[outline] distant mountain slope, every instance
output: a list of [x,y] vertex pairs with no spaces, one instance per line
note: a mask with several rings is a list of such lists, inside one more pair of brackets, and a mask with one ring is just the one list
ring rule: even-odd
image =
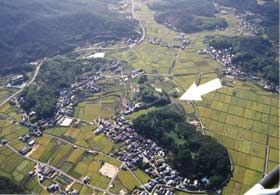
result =
[[156,11],[155,18],[157,22],[163,24],[174,27],[178,30],[188,33],[197,32],[205,30],[213,30],[218,27],[219,28],[227,28],[227,22],[222,18],[216,17],[215,15],[217,11],[212,1],[206,0],[163,0],[161,1],[157,1],[154,3],[150,4],[150,8]]
[[102,1],[96,0],[44,0],[0,0],[0,72],[6,72],[13,69],[26,62],[42,57],[54,55],[60,52],[68,51],[80,45],[88,43],[93,43],[106,40],[121,40],[123,37],[134,38],[138,36],[136,22],[125,18],[124,16],[107,9],[107,4]]
[[279,0],[267,0],[262,3],[264,4],[259,4],[258,5],[257,0],[210,0],[221,5],[236,8],[236,9],[246,11],[250,11],[256,13],[261,17],[262,21],[262,25],[264,28],[265,33],[267,34],[270,40],[272,40],[277,46],[279,43]]

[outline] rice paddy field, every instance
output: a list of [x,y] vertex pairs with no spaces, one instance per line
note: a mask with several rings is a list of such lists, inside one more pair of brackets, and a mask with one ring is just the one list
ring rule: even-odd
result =
[[140,169],[138,169],[134,171],[134,173],[136,176],[141,182],[142,183],[146,183],[151,179],[145,172]]
[[21,116],[16,108],[8,104],[6,104],[0,108],[0,140],[6,139],[4,140],[10,141],[16,139],[21,136],[27,133],[28,131],[28,129],[24,127],[19,126],[13,123],[21,120]]
[[85,121],[94,121],[100,118],[109,118],[115,115],[115,114],[118,110],[118,106],[120,105],[120,100],[119,93],[111,90],[112,89],[105,89],[103,93],[105,94],[97,94],[90,98],[86,99],[86,100],[79,103],[78,104],[75,108],[74,113],[74,117],[78,118]]
[[27,188],[27,191],[40,194],[45,194],[47,193],[44,189],[39,186],[36,180],[32,177],[28,175],[29,171],[33,170],[35,164],[32,162],[28,160],[24,159],[16,154],[11,150],[8,147],[2,146],[0,150],[0,175],[6,177],[10,179],[19,185]]
[[[119,168],[122,163],[118,160],[105,154],[101,153],[94,155],[86,152],[86,148],[74,148],[73,145],[67,143],[55,138],[48,136],[44,136],[36,140],[38,144],[35,151],[30,155],[31,158],[43,162],[47,163],[52,166],[58,168],[67,174],[77,179],[81,179],[86,176],[90,177],[90,184],[106,190],[111,180],[109,177],[104,176],[99,173],[100,168],[105,162]],[[120,180],[116,179],[115,183],[119,183],[120,189],[129,190],[131,185],[124,184]],[[136,178],[130,172],[126,172],[126,176],[130,178]],[[91,189],[83,189],[83,186],[81,189],[87,192],[87,191]],[[115,191],[119,189],[111,189]],[[122,175],[120,170],[120,175]],[[17,144],[13,145],[13,147]]]
[[[121,190],[125,190],[126,193],[130,191],[131,191],[137,187],[142,185],[146,183],[143,182],[148,180],[146,179],[150,179],[145,173],[140,170],[135,171],[133,174],[131,172],[124,170],[121,169],[118,174],[114,181],[113,180],[113,185],[114,187],[110,189],[110,192],[116,193],[118,194]],[[140,180],[141,179],[143,180]]]
[[81,127],[77,128],[71,128],[73,127],[65,128],[53,128],[46,130],[47,134],[59,137],[72,143],[79,146],[90,149],[106,153],[110,153],[112,149],[113,145],[113,142],[103,134],[95,135],[94,132],[95,128],[96,130],[96,126],[90,125],[82,125]]
[[[215,138],[227,148],[233,161],[234,167],[233,175],[230,181],[223,190],[223,194],[243,194],[263,177],[264,173],[269,173],[279,162],[279,95],[267,92],[252,83],[237,81],[233,81],[229,86],[225,86],[221,89],[217,91],[204,96],[202,102],[197,103],[200,117],[206,129],[205,133]],[[237,30],[238,23],[231,14],[220,16],[225,18],[229,24],[229,28],[224,31],[209,31],[186,35],[192,42],[186,49],[181,51],[177,62],[173,70],[174,77],[171,78],[181,93],[188,89],[193,82],[197,81],[199,73],[208,73],[224,67],[206,55],[197,54],[197,49],[203,49],[206,47],[203,41],[204,37],[208,35],[230,35],[243,34]],[[164,48],[152,45],[148,46],[149,42],[145,42],[138,46],[127,52],[111,54],[127,61],[136,68],[141,68],[149,73],[156,69],[156,73],[167,74],[168,65],[170,67],[177,54],[178,50],[169,48]],[[153,37],[172,42],[177,33],[156,23],[153,18],[153,13],[143,4],[136,13],[138,17],[142,20],[145,26],[147,37]],[[201,84],[218,77],[216,73],[202,75]],[[188,112],[194,112],[193,108],[185,102],[181,102]],[[146,111],[141,111],[128,117],[134,118],[142,114],[146,113]],[[158,62],[159,66],[155,65],[154,59]],[[157,59],[159,55],[162,59]]]
[[[264,91],[252,83],[234,80],[221,89],[203,96],[203,102],[196,102],[200,118],[205,128],[205,133],[215,138],[226,147],[233,161],[234,169],[232,177],[223,190],[223,194],[228,195],[242,194],[260,180],[263,176],[279,164],[279,95]],[[156,87],[161,88],[169,94],[177,91],[180,95],[191,86],[197,80],[200,73],[204,73],[201,78],[201,84],[219,76],[215,73],[208,73],[224,67],[206,55],[197,54],[197,50],[206,48],[203,40],[206,35],[235,35],[240,32],[236,30],[238,25],[232,14],[220,15],[226,19],[230,26],[224,31],[208,31],[186,35],[191,43],[185,50],[181,50],[179,55],[179,49],[163,47],[149,44],[147,38],[157,38],[169,43],[176,43],[175,37],[178,33],[155,22],[152,11],[144,4],[137,5],[136,15],[143,22],[146,32],[146,39],[141,44],[126,51],[110,51],[106,56],[126,61],[136,69],[143,69],[148,73],[169,74],[171,69],[172,75],[163,75],[163,80],[159,75],[153,78]],[[86,175],[90,177],[90,184],[106,190],[111,179],[100,174],[99,171],[104,161],[116,167],[121,167],[121,161],[109,156],[114,146],[113,142],[103,134],[96,135],[92,132],[98,127],[94,125],[87,125],[83,124],[73,127],[55,127],[45,130],[44,136],[36,139],[37,145],[30,158],[49,164],[78,179],[82,178]],[[108,87],[102,92],[78,104],[75,109],[74,116],[85,121],[92,122],[100,118],[109,118],[115,115],[119,110],[124,97],[128,99],[133,96],[130,91],[131,83],[121,86],[113,80],[107,79],[103,84]],[[18,184],[26,186],[31,192],[39,194],[48,194],[38,183],[36,178],[28,176],[28,172],[33,169],[34,163],[19,156],[7,147],[0,145],[0,175],[7,176]],[[6,104],[0,108],[0,140],[5,139],[10,141],[9,145],[18,151],[26,145],[17,138],[27,133],[29,130],[13,123],[13,121],[21,121],[20,111],[13,106]],[[122,189],[126,192],[130,191],[151,179],[140,168],[132,172],[120,169],[116,178],[112,181],[113,187],[109,191],[118,194]],[[72,188],[79,190],[81,194],[103,194],[103,192],[94,191],[89,187],[74,182]],[[146,110],[138,111],[126,117],[132,120],[156,108],[152,107]],[[193,107],[186,102],[181,102],[176,98],[172,98],[172,102],[182,103],[188,113],[194,113]],[[0,102],[11,93],[0,89]],[[64,177],[58,177],[57,182],[67,185]],[[86,152],[87,149],[98,151],[98,155],[93,155]],[[172,65],[178,54],[178,59],[174,67]],[[188,195],[188,193],[177,192],[178,195]],[[74,149],[73,144],[79,146]]]
[[100,99],[96,98],[97,99],[89,99],[79,103],[75,108],[74,115],[75,117],[80,119],[83,120],[89,121],[93,121],[99,118],[100,116],[101,110]]
[[0,108],[0,120],[4,120],[8,119],[10,121],[14,121],[18,122],[21,121],[22,117],[20,112],[18,108],[14,106],[9,105],[11,104],[6,104],[1,107]]
[[[155,71],[160,74],[168,74],[169,69],[176,57],[179,49],[161,47],[154,45],[150,44],[146,39],[143,43],[138,46],[133,48],[128,51],[120,52],[112,52],[108,54],[108,57],[114,57],[120,59],[126,60],[129,64],[136,68],[142,69],[146,71],[147,73],[151,73]],[[158,24],[154,21],[153,16],[146,6],[145,7],[141,7],[141,11],[136,12],[138,18],[142,20],[145,26],[147,34],[146,34],[148,38],[156,38],[160,39],[161,38],[166,41],[173,42],[175,37],[177,33],[166,28],[163,28]]]
[[235,81],[232,87],[225,87],[204,97],[204,101],[198,104],[199,114],[203,123],[206,128],[206,134],[210,135],[220,141],[228,150],[232,158],[234,165],[234,169],[233,176],[231,180],[224,190],[224,194],[242,194],[261,179],[265,173],[269,173],[275,166],[279,164],[279,112],[278,95],[266,92],[252,84]]
[[131,191],[132,190],[136,187],[141,185],[141,184],[129,171],[121,170],[120,171],[117,177],[125,188]]

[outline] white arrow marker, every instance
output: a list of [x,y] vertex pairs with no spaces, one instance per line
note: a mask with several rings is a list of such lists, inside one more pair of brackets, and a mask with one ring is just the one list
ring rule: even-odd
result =
[[192,85],[179,99],[181,100],[198,101],[202,101],[202,97],[201,96],[213,91],[218,90],[216,89],[222,88],[222,86],[221,82],[219,78],[217,78],[202,85],[198,86],[194,83]]

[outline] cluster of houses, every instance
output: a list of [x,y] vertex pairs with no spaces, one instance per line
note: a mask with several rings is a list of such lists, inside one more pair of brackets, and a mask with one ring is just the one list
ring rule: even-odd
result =
[[[55,180],[56,177],[59,176],[58,172],[52,168],[46,165],[38,164],[38,166],[35,166],[34,170],[33,170],[29,172],[29,176],[34,177],[32,176],[37,176],[40,183],[42,183],[47,179],[51,180]],[[60,191],[60,186],[58,183],[54,182],[50,184],[46,187],[46,190],[51,193],[56,193]],[[80,194],[79,193],[76,189],[72,189],[67,191],[67,194],[76,195]]]
[[120,79],[120,81],[125,82],[129,81],[129,79],[132,79],[137,77],[145,73],[144,70],[140,69],[137,69],[132,71],[126,72],[124,72],[120,69],[117,70],[109,76],[112,77],[116,77],[116,75],[120,75],[118,76]]
[[259,29],[261,25],[259,24],[263,21],[257,17],[257,15],[249,11],[242,12],[238,11],[240,12],[236,12],[235,17],[239,23],[239,31],[244,30],[246,31],[247,35],[252,36],[254,36],[258,34]]
[[24,86],[26,80],[27,80],[22,74],[18,74],[18,75],[11,76],[6,83],[6,87],[7,87],[22,88],[20,87]]
[[96,84],[96,82],[104,78],[103,77],[101,73],[102,72],[98,72],[94,74],[94,75],[86,77],[79,81],[72,84],[70,88],[68,89],[61,90],[59,94],[60,95],[57,102],[57,111],[54,117],[56,121],[58,121],[64,116],[72,117],[74,113],[73,106],[74,106],[78,103],[86,98],[84,95],[80,95],[82,91],[86,90],[92,94],[99,92],[101,89]]
[[[115,60],[110,64],[102,67],[97,71],[93,73],[88,73],[84,75],[81,79],[74,83],[69,88],[65,89],[61,89],[59,93],[59,97],[56,104],[56,109],[55,113],[52,118],[43,119],[39,121],[35,124],[30,123],[28,119],[34,114],[37,114],[32,111],[28,115],[22,110],[23,119],[20,123],[20,125],[24,126],[30,129],[30,134],[34,134],[34,136],[42,136],[42,131],[38,129],[44,128],[51,127],[57,124],[63,123],[64,119],[73,117],[74,111],[74,106],[85,99],[92,96],[93,94],[101,91],[102,87],[97,85],[98,81],[105,79],[103,75],[105,71],[106,72],[112,75],[116,75],[120,72],[122,72],[121,63],[119,60]],[[121,74],[120,79],[121,81],[125,81],[138,76],[145,73],[142,69],[137,69],[124,74]],[[131,111],[134,111],[141,105],[136,103],[134,106],[130,105],[126,108]],[[20,103],[25,100],[21,96],[18,100],[19,104]],[[17,98],[10,103],[16,104]],[[83,93],[85,91],[88,93]]]
[[243,81],[249,80],[255,83],[266,90],[270,91],[274,91],[278,93],[280,92],[279,88],[280,87],[263,79],[262,77],[248,74],[242,71],[241,70],[241,69],[237,67],[232,64],[232,59],[234,56],[234,54],[232,54],[232,49],[231,47],[226,49],[217,49],[212,46],[211,46],[206,49],[196,51],[200,54],[206,54],[210,55],[213,59],[220,63],[224,66],[224,74],[228,77],[233,79],[237,79]]
[[194,190],[198,191],[203,189],[202,186],[207,181],[203,180],[192,180],[185,178],[181,177],[178,172],[174,170],[168,165],[164,159],[165,155],[163,149],[156,144],[156,143],[149,139],[144,138],[137,133],[131,126],[130,121],[125,120],[123,117],[115,116],[112,123],[107,120],[101,119],[99,121],[100,126],[99,129],[99,133],[105,133],[109,137],[116,143],[125,143],[125,149],[119,150],[117,149],[113,151],[113,155],[120,160],[126,163],[126,166],[123,168],[129,168],[130,170],[134,170],[141,166],[145,165],[145,171],[152,179],[147,182],[143,187],[147,190],[151,192],[157,185],[162,185],[180,189],[185,190]]
[[[29,172],[29,176],[36,176],[36,174],[40,183],[43,183],[46,178],[54,179],[57,174],[57,172],[53,169],[48,166],[42,165],[40,164],[34,168],[37,170],[33,170]],[[52,193],[53,193],[59,190],[59,185],[55,183],[53,183],[47,187],[47,190]]]
[[21,155],[25,155],[29,153],[33,148],[36,144],[36,141],[31,137],[38,137],[42,135],[42,132],[41,131],[37,129],[33,131],[32,132],[29,128],[29,133],[28,133],[24,135],[19,137],[18,139],[26,144],[24,147],[19,150],[19,152]]
[[186,46],[190,44],[190,41],[186,38],[180,38],[181,43],[180,45],[172,43],[168,43],[162,40],[163,39],[152,38],[148,38],[148,42],[151,44],[160,46],[165,47],[171,48],[175,48],[180,49],[178,48],[185,49],[186,47]]
[[136,103],[129,103],[123,106],[124,108],[123,114],[126,115],[127,115],[140,110],[142,107],[143,109],[144,104],[143,102],[140,102]]
[[41,165],[39,165],[38,168],[38,177],[40,182],[43,182],[44,181],[46,177],[48,177],[52,179],[56,176],[57,172],[51,168],[47,166]]
[[160,187],[156,189],[154,194],[157,195],[175,195],[174,190],[175,189],[171,189],[166,187],[160,186]]
[[221,63],[226,67],[231,65],[232,63],[232,59],[234,56],[234,54],[232,54],[232,48],[222,49],[217,49],[212,46],[211,46],[205,50],[199,50],[198,52],[202,54],[206,53],[210,55],[212,58]]
[[[56,111],[53,117],[46,119],[38,121],[37,125],[41,127],[51,127],[63,120],[66,117],[72,117],[74,113],[74,106],[85,99],[92,96],[92,94],[99,92],[103,89],[95,83],[99,81],[104,79],[103,73],[107,71],[112,71],[117,69],[120,65],[120,61],[116,60],[109,65],[103,66],[96,72],[85,75],[78,81],[72,84],[70,88],[66,89],[61,89],[59,93],[59,97],[57,101],[56,107]],[[29,127],[28,125],[33,125],[26,122],[28,118],[27,116],[26,119],[22,121],[21,125]],[[87,91],[87,95],[81,92]],[[24,100],[19,99],[19,102]]]
[[[92,96],[92,94],[100,92],[103,89],[95,83],[99,81],[104,79],[103,73],[107,71],[112,71],[116,69],[120,66],[120,61],[116,60],[109,65],[101,67],[99,71],[93,73],[85,76],[77,82],[73,83],[69,89],[65,89],[60,91],[60,97],[58,98],[57,105],[57,111],[54,118],[53,119],[53,123],[57,122],[65,116],[72,117],[74,113],[74,106],[78,104],[78,103],[91,96]],[[89,92],[88,96],[81,92],[85,91]]]
[[[175,195],[174,190],[174,189],[162,186],[159,186],[159,187],[155,189],[153,194],[156,195]],[[149,193],[144,190],[139,189],[135,189],[132,194],[133,195],[149,195]]]

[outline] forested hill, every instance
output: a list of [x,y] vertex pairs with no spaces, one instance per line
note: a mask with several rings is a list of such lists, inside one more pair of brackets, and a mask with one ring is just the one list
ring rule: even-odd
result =
[[150,8],[156,11],[155,18],[157,22],[163,24],[174,27],[178,30],[188,33],[196,32],[204,30],[213,30],[217,28],[226,28],[228,23],[222,18],[216,17],[215,15],[217,11],[212,1],[208,0],[164,0],[158,1],[150,4]]
[[127,19],[125,16],[115,13],[108,9],[108,1],[105,2],[97,0],[93,0],[89,1],[85,0],[20,0],[0,0],[0,73],[18,70],[19,65],[42,57],[51,56],[61,52],[69,51],[78,46],[88,43],[92,43],[109,40],[119,40],[124,37],[133,38],[140,36],[137,32],[138,25],[136,21]]
[[174,168],[183,176],[190,179],[201,179],[205,177],[211,181],[204,187],[207,189],[211,189],[220,185],[226,180],[230,173],[230,159],[224,146],[217,142],[215,139],[197,132],[194,126],[186,122],[186,114],[183,107],[179,104],[173,104],[141,116],[133,121],[133,126],[137,131],[141,135],[156,142],[160,146],[164,149],[169,163]]
[[0,176],[0,194],[17,194],[15,193],[22,194],[26,192],[22,189],[22,188],[18,186],[9,179],[5,177]]
[[164,24],[170,27],[174,27],[178,30],[183,32],[188,33],[196,32],[206,30],[213,30],[217,28],[226,28],[228,23],[222,18],[214,16],[218,12],[214,4],[230,7],[240,11],[250,11],[258,15],[259,19],[261,19],[261,25],[264,29],[264,33],[277,45],[279,42],[279,1],[271,0],[267,0],[260,4],[255,0],[159,0],[150,4],[150,8],[155,11],[155,18],[159,23]]

